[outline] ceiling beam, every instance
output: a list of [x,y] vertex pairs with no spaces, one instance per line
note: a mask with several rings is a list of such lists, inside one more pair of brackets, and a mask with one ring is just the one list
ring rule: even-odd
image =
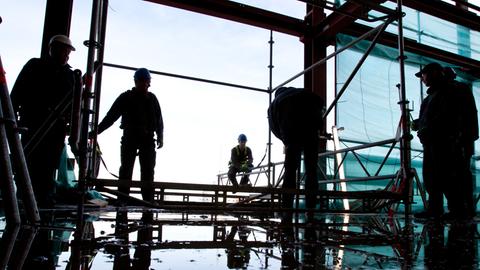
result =
[[[470,58],[461,56],[457,54],[445,51],[440,49],[416,42],[415,40],[404,38],[404,45],[406,51],[444,62],[461,67],[463,71],[480,79],[480,61],[475,60]],[[398,48],[398,38],[396,34],[385,32],[379,37],[378,43],[394,48]],[[341,32],[345,34],[357,37],[372,29],[372,28],[361,24],[355,23],[348,28]]]
[[[440,0],[403,0],[403,5],[408,7],[441,19],[460,25],[462,25],[475,31],[480,32],[480,17],[474,13]],[[398,0],[389,0],[395,2]]]
[[335,35],[340,32],[347,28],[353,23],[360,17],[366,17],[368,13],[371,9],[371,5],[379,4],[384,2],[387,0],[370,0],[370,5],[363,5],[359,2],[349,1],[337,8],[338,12],[333,12],[324,20],[313,30],[313,37],[321,37],[326,40],[330,40],[334,41]]
[[196,0],[144,0],[146,1],[186,10],[207,15],[229,20],[275,31],[299,37],[305,36],[307,25],[303,20],[251,6],[232,1],[222,0],[204,0],[200,1]]

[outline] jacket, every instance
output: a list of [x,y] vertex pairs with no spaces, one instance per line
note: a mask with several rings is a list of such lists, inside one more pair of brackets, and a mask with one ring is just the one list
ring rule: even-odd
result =
[[155,95],[151,92],[143,93],[138,92],[133,88],[122,93],[114,102],[104,118],[98,126],[98,132],[99,134],[108,128],[121,117],[121,123],[120,128],[124,130],[124,133],[149,134],[153,134],[154,131],[157,135],[157,139],[163,141],[163,130],[164,128],[161,110],[159,103]]

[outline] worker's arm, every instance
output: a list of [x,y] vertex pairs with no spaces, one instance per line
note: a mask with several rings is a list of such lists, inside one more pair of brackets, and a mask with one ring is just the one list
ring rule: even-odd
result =
[[160,105],[156,96],[152,94],[153,98],[153,102],[155,117],[154,117],[156,122],[155,125],[155,130],[157,138],[157,148],[162,148],[163,146],[163,135],[164,127],[163,118]]
[[98,127],[98,134],[102,133],[103,131],[107,129],[117,121],[123,113],[125,100],[125,93],[123,93],[114,102],[104,118],[103,119],[99,124]]

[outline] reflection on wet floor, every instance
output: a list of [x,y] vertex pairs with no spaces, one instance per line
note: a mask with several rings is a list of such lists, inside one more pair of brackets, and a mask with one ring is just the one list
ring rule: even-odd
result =
[[19,227],[5,227],[4,217],[0,222],[2,233],[0,269],[37,269],[253,269],[478,269],[478,219],[467,222],[434,222],[420,223],[416,221],[406,223],[403,215],[392,217],[385,215],[361,215],[321,214],[310,220],[299,214],[291,222],[282,222],[274,216],[252,216],[248,215],[205,212],[184,212],[160,211],[135,207],[126,207],[87,211],[83,230],[76,230],[75,209],[42,211],[43,226],[38,228],[25,226]]

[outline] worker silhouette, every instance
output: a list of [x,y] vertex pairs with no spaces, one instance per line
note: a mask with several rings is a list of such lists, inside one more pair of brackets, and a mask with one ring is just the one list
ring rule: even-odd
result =
[[458,217],[463,218],[468,214],[463,196],[462,185],[457,184],[462,178],[462,172],[461,167],[465,165],[462,142],[460,142],[462,117],[460,111],[461,106],[458,102],[458,98],[455,87],[445,75],[443,67],[437,63],[429,63],[415,75],[420,78],[427,88],[427,96],[422,102],[419,117],[415,122],[418,136],[423,146],[423,182],[428,195],[428,208],[424,211],[414,215],[418,218],[443,218],[443,194],[447,198],[449,212],[447,217]]
[[72,109],[69,102],[72,98],[74,89],[75,81],[74,73],[68,63],[70,53],[75,50],[70,39],[64,35],[54,35],[49,42],[49,55],[44,59],[34,58],[29,60],[25,65],[18,76],[11,92],[12,105],[17,117],[18,125],[26,128],[21,137],[34,193],[39,207],[52,207],[55,203],[55,172],[58,167],[61,154],[65,143],[65,139]]
[[475,179],[472,175],[471,166],[471,159],[474,153],[474,143],[479,137],[479,131],[477,110],[475,100],[470,86],[465,83],[457,81],[455,71],[450,67],[444,67],[445,78],[452,84],[456,98],[457,107],[460,113],[459,124],[460,132],[459,137],[460,145],[463,149],[462,153],[462,157],[459,169],[460,178],[458,182],[461,186],[460,190],[463,192],[457,196],[465,200],[464,204],[466,208],[466,213],[467,217],[472,217],[475,215],[476,209],[473,196],[474,196]]
[[228,178],[231,182],[234,187],[238,187],[239,185],[236,178],[236,173],[242,172],[243,174],[240,182],[240,186],[245,186],[249,184],[249,174],[252,170],[253,166],[253,159],[252,152],[250,148],[246,146],[247,138],[245,134],[240,134],[238,138],[238,145],[231,149],[231,157],[229,163]]
[[[314,191],[318,190],[317,169],[319,134],[322,124],[323,100],[318,96],[309,90],[290,87],[283,87],[276,90],[275,97],[268,110],[268,115],[270,128],[274,135],[282,141],[285,147],[285,173],[282,188],[293,189],[296,187],[296,179],[297,171],[300,167],[301,157],[303,151],[306,177],[305,184],[306,191]],[[292,208],[293,204],[293,194],[282,194],[282,208]],[[306,198],[306,204],[307,208],[315,208],[316,204],[316,195],[308,195]],[[284,217],[285,222],[292,216],[289,215]]]
[[163,133],[164,125],[160,105],[155,95],[148,91],[151,81],[151,76],[149,71],[145,68],[139,68],[134,74],[135,87],[122,93],[114,102],[104,118],[98,125],[98,134],[102,133],[122,116],[120,128],[123,129],[123,135],[121,141],[121,165],[119,171],[119,191],[125,194],[129,194],[135,160],[138,153],[141,170],[141,177],[142,185],[141,192],[143,200],[153,202],[154,189],[152,185],[154,180],[154,169],[156,161],[156,155],[154,134],[156,134],[156,141],[157,149],[163,147]]

